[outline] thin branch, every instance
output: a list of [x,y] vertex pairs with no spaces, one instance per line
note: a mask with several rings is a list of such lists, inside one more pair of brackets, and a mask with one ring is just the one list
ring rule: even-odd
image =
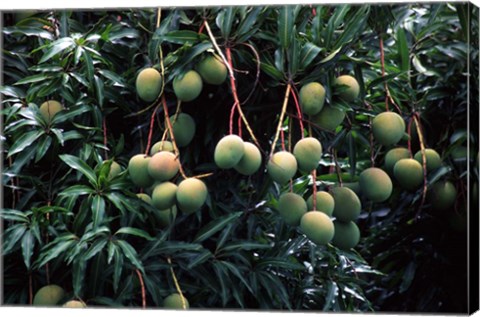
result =
[[291,89],[291,85],[292,84],[288,83],[286,91],[282,108],[275,136],[271,147],[270,156],[272,156],[274,152],[276,144],[278,140],[279,136],[282,126],[284,117],[288,103],[289,96]]
[[155,119],[155,115],[157,112],[161,104],[158,104],[154,110],[151,115],[150,122],[149,132],[148,135],[147,144],[145,152],[145,156],[148,156],[150,150],[153,132],[153,128]]
[[177,145],[173,131],[173,129],[168,112],[168,108],[165,97],[166,96],[162,95],[162,100],[165,117],[166,125],[167,126],[174,149],[175,154],[179,162],[179,171],[182,176],[184,179],[188,178],[185,173],[182,166],[180,158],[180,152]]
[[335,165],[335,169],[337,174],[337,177],[341,188],[343,185],[343,181],[342,179],[340,167],[338,163],[337,154],[337,150],[335,149],[333,149],[333,157]]
[[420,211],[421,211],[425,202],[427,190],[427,173],[426,158],[424,141],[423,137],[418,116],[418,113],[414,112],[413,115],[413,119],[416,125],[417,135],[418,133],[422,157],[423,177],[422,199],[420,204],[415,218],[418,219]]
[[144,283],[143,278],[140,271],[137,268],[136,271],[138,278],[140,282],[141,287],[142,299],[142,306],[144,310],[146,307],[146,296],[145,287]]
[[222,51],[219,47],[213,34],[211,31],[209,24],[207,20],[204,20],[204,24],[210,39],[214,47],[222,59],[229,72],[230,76],[230,78],[234,78],[234,75],[232,67],[225,57]]
[[317,200],[316,196],[317,192],[316,179],[316,169],[313,169],[311,174],[313,182],[312,186],[313,190],[313,210],[317,210],[316,205],[317,207]]
[[185,299],[182,291],[179,284],[172,265],[171,258],[167,256],[167,260],[170,266],[170,269],[173,280],[177,291],[180,296],[182,303],[182,307],[184,310],[187,309],[186,304],[186,299]]
[[[242,119],[253,141],[257,146],[258,148],[262,148],[261,147],[250,126],[241,108],[240,101],[238,97],[237,91],[236,89],[235,78],[233,77],[233,73],[231,73],[230,80],[231,88],[235,103],[237,107],[238,112]],[[232,60],[230,48],[227,47],[226,51],[228,60],[228,65],[232,66]]]
[[261,66],[261,62],[259,54],[253,45],[252,45],[248,43],[240,43],[250,48],[254,54],[256,59],[257,66],[256,75],[255,81],[253,87],[250,92],[246,99],[241,103],[244,104],[250,99],[254,92],[259,82]]
[[[299,118],[298,122],[299,121],[301,132],[301,137],[303,140],[304,136],[304,131],[303,120],[303,116],[299,103],[297,96],[297,94],[296,87],[293,85],[292,95],[293,97],[297,112]],[[311,132],[310,135],[311,137]]]

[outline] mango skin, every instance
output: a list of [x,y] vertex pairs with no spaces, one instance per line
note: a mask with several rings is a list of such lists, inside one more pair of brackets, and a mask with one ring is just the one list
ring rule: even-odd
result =
[[203,88],[203,84],[201,76],[194,70],[191,70],[180,76],[175,77],[173,81],[173,88],[174,92],[178,99],[184,102],[188,102],[193,100],[197,98],[200,94]]
[[164,308],[173,309],[187,309],[189,308],[189,304],[188,300],[184,297],[185,306],[184,308],[183,303],[180,294],[176,293],[173,293],[165,298],[163,302],[163,306]]
[[438,210],[443,211],[448,209],[452,207],[456,200],[457,195],[457,191],[454,185],[449,181],[439,181],[432,185],[427,195],[428,200],[430,201],[434,210]]
[[151,197],[147,194],[143,193],[137,193],[137,197],[142,200],[146,203],[152,205],[152,201]]
[[372,132],[376,141],[382,145],[387,146],[395,144],[401,140],[404,135],[405,131],[405,123],[402,117],[396,113],[388,111],[389,112],[383,112],[377,115],[372,121]]
[[308,197],[307,202],[307,206],[308,210],[312,210],[324,212],[326,214],[330,217],[333,215],[334,206],[335,206],[334,198],[328,192],[322,191],[317,191],[316,194],[316,207],[314,210],[313,205],[313,194]]
[[63,288],[59,286],[54,284],[50,284],[43,287],[38,290],[35,294],[33,301],[33,306],[54,306],[58,304],[66,294]]
[[419,162],[414,159],[406,158],[407,159],[402,159],[397,162],[394,167],[394,174],[395,178],[398,182],[402,188],[409,190],[415,190],[423,184],[423,167]]
[[244,142],[239,136],[231,134],[223,137],[217,144],[214,151],[214,160],[217,166],[222,169],[227,169],[232,168],[239,163],[242,158],[244,154]]
[[322,212],[318,211],[307,211],[302,217],[300,222],[300,226],[301,230],[310,240],[318,245],[325,245],[333,239],[334,235],[334,226],[333,222],[328,215]]
[[150,176],[148,172],[148,167],[151,157],[147,157],[143,154],[137,154],[130,159],[128,165],[128,171],[130,178],[135,185],[141,187],[148,187],[152,185],[154,181]]
[[332,106],[326,105],[320,112],[310,118],[311,121],[319,127],[327,131],[335,131],[338,126],[342,123],[346,115],[344,111]]
[[349,250],[355,247],[359,243],[360,237],[360,231],[358,227],[355,223],[351,221],[346,223],[339,221],[334,221],[334,232],[335,230],[334,236],[332,240],[332,244],[338,248],[344,250]]
[[298,226],[302,217],[307,211],[307,205],[304,199],[300,195],[288,192],[281,195],[278,202],[278,209],[279,213],[284,220],[288,225],[294,226]]
[[113,161],[112,162],[110,167],[109,176],[108,174],[108,179],[112,179],[116,177],[116,176],[122,172],[122,168],[117,162]]
[[147,102],[151,102],[155,101],[158,97],[160,93],[162,86],[162,80],[161,75],[156,69],[152,68],[146,68],[139,72],[137,76],[135,83],[137,95],[138,95],[140,99]]
[[155,186],[152,193],[152,205],[157,208],[161,210],[167,209],[171,207],[175,204],[176,200],[177,185],[171,182],[164,182]]
[[[442,160],[439,154],[433,149],[427,148],[429,149],[425,149],[426,165],[426,167],[427,171],[431,171],[436,169],[440,167],[442,164]],[[423,168],[423,160],[421,150],[414,155],[414,159],[418,161],[422,166]]]
[[393,176],[393,169],[395,164],[401,159],[406,158],[410,158],[410,153],[407,148],[399,147],[389,150],[386,154],[384,160],[384,167],[387,173],[388,173]]
[[322,146],[320,142],[315,138],[311,137],[307,137],[302,139],[296,143],[294,147],[293,152],[298,164],[298,168],[302,171],[307,173],[317,168],[322,155]]
[[278,151],[280,152],[274,153],[267,164],[267,172],[272,179],[274,181],[282,185],[289,181],[292,177],[296,174],[298,165],[294,155],[289,152],[285,151]]
[[351,102],[358,98],[360,91],[360,87],[357,80],[353,77],[349,75],[341,75],[335,79],[334,84],[339,86],[340,85],[344,85],[348,86],[348,88],[344,87],[345,89],[341,91],[338,91],[338,96],[345,101],[350,102]]
[[168,141],[161,141],[157,142],[151,147],[150,154],[152,156],[158,152],[162,151],[166,151],[174,153],[174,148],[172,142]]
[[309,115],[314,115],[320,112],[324,105],[326,92],[324,87],[320,83],[316,82],[312,82],[305,85],[300,89],[299,96],[299,102],[301,106],[303,113]]
[[227,75],[227,68],[220,59],[213,55],[209,55],[201,61],[197,65],[196,69],[202,78],[204,82],[214,85],[220,85],[226,81]]
[[170,116],[170,121],[172,125],[175,141],[178,147],[183,147],[188,145],[192,140],[195,134],[196,129],[196,125],[194,119],[189,115],[185,113],[178,113],[176,120],[174,115]]
[[208,192],[207,188],[204,182],[198,179],[194,178],[187,178],[181,182],[178,186],[177,192],[176,194],[177,204],[180,210],[186,214],[191,214],[198,210],[202,207],[206,200]]
[[77,300],[71,300],[67,302],[61,307],[70,308],[84,308],[88,307],[82,302]]
[[335,187],[331,189],[331,194],[334,198],[335,205],[334,207],[333,216],[338,220],[344,222],[355,221],[358,217],[361,211],[361,202],[355,192],[349,188],[345,187]]
[[39,111],[41,115],[49,125],[51,122],[53,118],[56,114],[64,109],[64,106],[59,102],[55,100],[49,100],[47,101],[46,101],[40,105]]
[[366,196],[370,200],[373,202],[382,202],[387,200],[391,196],[393,188],[392,182],[390,178],[386,172],[379,168],[372,167],[365,170],[360,174],[359,184],[362,189],[362,194]]
[[154,215],[160,226],[162,228],[168,227],[175,219],[177,215],[177,209],[176,205],[174,205],[169,208],[162,210],[155,210]]
[[180,166],[179,161],[175,154],[167,151],[161,151],[152,156],[148,164],[148,172],[151,177],[155,180],[160,181],[165,181],[170,179],[174,177],[178,173]]
[[241,159],[234,167],[235,170],[241,174],[247,176],[252,175],[259,170],[262,163],[262,157],[260,151],[256,145],[252,143],[248,142],[244,142],[244,154]]

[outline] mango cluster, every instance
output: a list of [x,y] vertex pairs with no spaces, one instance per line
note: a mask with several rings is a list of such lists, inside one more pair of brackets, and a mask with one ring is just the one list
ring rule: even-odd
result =
[[[180,74],[173,79],[172,87],[177,99],[183,102],[189,102],[197,98],[202,91],[204,82],[213,85],[220,85],[226,80],[227,74],[227,69],[219,57],[210,53],[198,63],[195,69],[191,69]],[[159,71],[152,67],[148,67],[141,70],[137,75],[135,84],[138,97],[147,102],[153,102],[158,98],[162,90],[163,83],[163,79]]]
[[40,288],[35,294],[33,300],[33,306],[47,307],[54,306],[59,306],[63,303],[62,307],[69,308],[86,308],[87,306],[83,301],[72,299],[65,301],[67,297],[67,294],[63,288],[55,284],[50,284]]

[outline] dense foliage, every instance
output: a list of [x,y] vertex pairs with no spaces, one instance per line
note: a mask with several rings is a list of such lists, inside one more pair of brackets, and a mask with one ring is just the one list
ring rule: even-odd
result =
[[[467,211],[478,209],[478,9],[466,4],[433,3],[401,5],[364,5],[137,9],[117,11],[51,11],[4,14],[2,110],[3,260],[4,304],[31,305],[35,292],[47,284],[60,285],[66,292],[65,300],[78,299],[90,306],[161,307],[166,296],[181,291],[192,308],[234,308],[279,310],[467,312]],[[343,250],[332,244],[318,245],[309,240],[298,227],[286,224],[278,211],[279,195],[290,190],[306,198],[314,191],[348,185],[358,189],[358,176],[370,166],[383,167],[390,145],[382,146],[372,137],[371,120],[386,109],[401,114],[407,129],[397,145],[407,147],[412,155],[423,148],[433,148],[441,155],[442,165],[430,172],[414,192],[395,185],[389,200],[374,203],[361,194],[362,208],[357,222],[362,237],[354,249]],[[150,190],[134,185],[126,168],[134,154],[149,153],[152,144],[165,138],[170,116],[180,112],[190,114],[196,125],[193,141],[179,150],[183,172],[190,177],[199,176],[209,189],[205,205],[192,214],[179,211],[170,225],[162,226],[154,207],[136,196]],[[290,183],[279,185],[264,171],[271,149],[291,151],[302,135],[318,138],[324,151],[315,175],[297,172]],[[199,96],[190,102],[178,102],[172,81],[192,69],[207,55],[221,50],[233,67],[222,85],[204,84]],[[217,141],[232,132],[262,148],[262,168],[249,177],[231,169],[219,169],[213,160]],[[295,106],[299,89],[313,80],[325,86],[325,103],[347,114],[333,132],[316,125]],[[148,66],[162,73],[162,95],[148,103],[137,96],[135,77]],[[454,205],[445,210],[436,209],[429,193],[435,184],[449,180],[458,191]],[[342,99],[334,80],[344,73],[355,77],[360,86],[359,97],[352,101]],[[48,121],[39,109],[45,100],[59,100],[66,108]],[[111,177],[112,162],[118,163],[123,171]],[[238,95],[245,122],[235,106]]]

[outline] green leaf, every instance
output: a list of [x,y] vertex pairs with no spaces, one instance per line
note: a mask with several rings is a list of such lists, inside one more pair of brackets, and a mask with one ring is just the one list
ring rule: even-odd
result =
[[21,89],[17,87],[9,86],[0,86],[0,93],[6,96],[14,97],[19,98],[25,98],[25,92]]
[[129,243],[123,240],[117,240],[116,242],[121,249],[126,258],[138,269],[144,274],[145,274],[143,267],[143,266],[137,252],[136,251]]
[[34,236],[31,231],[26,231],[24,235],[23,236],[21,246],[22,244],[22,254],[24,261],[27,270],[30,270],[31,260],[32,255],[33,255],[35,244],[35,240]]
[[34,130],[26,133],[16,140],[14,144],[11,146],[8,152],[7,158],[12,156],[13,155],[22,151],[27,147],[33,144],[40,136],[44,135],[45,132],[42,130]]
[[403,28],[398,28],[396,31],[398,52],[400,59],[400,69],[403,71],[407,71],[408,73],[410,66],[410,61],[408,44],[405,32]]
[[416,265],[414,262],[410,262],[405,269],[403,273],[403,276],[402,281],[400,285],[399,291],[400,293],[404,293],[410,286],[414,278],[416,270]]
[[60,255],[71,248],[77,243],[75,235],[67,233],[67,234],[60,236],[50,243],[43,248],[38,259],[35,263],[36,263],[35,267],[42,267],[47,263],[52,260],[60,257]]
[[124,78],[121,76],[111,71],[105,69],[101,69],[97,72],[113,83],[113,86],[120,87],[126,87],[127,85]]
[[22,238],[25,232],[27,227],[23,224],[18,224],[13,226],[12,226],[5,231],[3,237],[3,242],[2,255],[6,255],[16,246],[18,241]]
[[333,281],[328,281],[328,289],[326,299],[325,298],[325,303],[322,309],[324,311],[328,311],[333,305],[337,296],[337,292],[338,288],[337,284]]
[[38,142],[37,150],[36,153],[35,158],[35,162],[37,162],[41,160],[48,150],[52,142],[52,138],[48,135],[44,135]]
[[69,187],[58,194],[61,196],[69,196],[73,195],[77,196],[89,194],[93,194],[95,191],[91,187],[84,185],[74,185],[70,187]]
[[258,19],[260,12],[265,9],[260,6],[254,6],[256,7],[251,8],[247,16],[243,19],[241,21],[238,28],[237,29],[237,33],[239,36],[239,41],[243,42],[247,41],[249,37],[256,33],[252,32],[252,30],[253,25],[258,21]]
[[217,23],[219,27],[222,34],[223,39],[227,41],[229,39],[233,23],[237,9],[237,8],[230,6],[228,7],[223,9],[222,15],[219,14],[219,16],[222,16],[221,23]]
[[305,69],[309,66],[322,50],[321,48],[310,42],[306,42],[308,43],[305,43],[301,50],[300,57],[300,67],[301,69]]
[[114,264],[113,285],[114,292],[117,292],[120,280],[124,265],[124,258],[121,253],[119,249],[115,249],[114,254],[115,263]]
[[64,146],[64,140],[62,132],[60,129],[58,129],[54,128],[49,130],[56,136],[58,141],[61,146]]
[[213,257],[213,254],[208,250],[203,250],[200,254],[193,258],[188,264],[187,268],[190,270],[199,265],[207,261]]
[[43,81],[47,79],[49,79],[53,76],[51,74],[47,74],[41,73],[42,74],[38,74],[26,77],[16,82],[14,85],[19,85],[35,83]]
[[53,125],[64,122],[87,112],[91,111],[92,107],[89,105],[81,105],[81,106],[69,108],[68,111],[62,111],[56,114],[54,117],[52,121],[52,125]]
[[39,64],[41,64],[49,60],[53,57],[61,52],[68,52],[72,49],[74,48],[75,44],[74,40],[72,38],[66,37],[68,38],[62,38],[54,42],[52,42],[49,46],[49,48],[42,57],[38,63]]
[[293,34],[292,29],[293,31],[294,21],[293,6],[284,6],[279,9],[278,22],[277,20],[279,42],[282,48],[285,49],[289,47]]
[[339,52],[341,51],[342,47],[340,47],[338,48],[331,53],[326,57],[322,59],[319,63],[325,63],[331,60],[336,57]]
[[100,107],[103,107],[104,97],[104,84],[102,80],[97,76],[95,75],[94,77],[95,91],[98,103]]
[[344,19],[346,15],[350,9],[350,5],[338,5],[340,6],[336,6],[333,15],[329,18],[325,37],[325,46],[328,50],[332,48],[331,46],[335,31],[340,25],[342,23],[344,23]]
[[[299,40],[295,37],[292,37],[291,44],[288,49],[288,57],[289,55],[288,64],[289,72],[291,77],[295,77],[294,76],[297,72],[299,67],[300,53],[300,44]],[[296,28],[294,25],[293,29],[293,33],[296,33]]]
[[155,239],[148,234],[148,233],[143,230],[136,228],[128,227],[125,227],[121,228],[113,235],[126,234],[132,235],[146,239],[150,241],[154,240]]
[[59,155],[60,159],[63,161],[72,168],[79,171],[85,176],[86,176],[91,183],[95,186],[97,185],[97,181],[96,176],[92,168],[90,167],[83,161],[79,158],[69,154],[62,154],[64,155]]
[[11,209],[4,208],[0,210],[0,215],[2,219],[10,221],[21,222],[27,223],[29,222],[29,218],[27,217],[27,213],[20,211],[12,209]]
[[239,218],[244,212],[235,212],[219,218],[212,221],[205,226],[198,232],[193,241],[196,242],[200,242],[206,240],[214,234],[221,230],[226,226]]
[[72,271],[72,283],[74,296],[78,297],[82,297],[82,290],[86,280],[86,261],[83,259],[77,259],[73,262]]
[[93,197],[92,204],[92,216],[93,226],[96,227],[102,223],[105,217],[105,200],[99,195],[97,195]]
[[84,62],[86,69],[87,77],[91,87],[94,85],[94,68],[93,61],[89,53],[85,50],[83,50],[82,53],[83,59],[84,57]]
[[273,266],[274,267],[283,268],[293,270],[298,270],[303,271],[305,270],[305,266],[298,263],[295,263],[287,260],[283,258],[264,258],[257,262],[256,267],[259,270],[265,267]]
[[205,40],[207,39],[205,35],[197,33],[198,32],[187,30],[176,30],[167,33],[160,38],[161,40],[166,41],[171,43],[180,44],[190,43],[192,44],[197,42],[201,40]]
[[20,34],[28,36],[32,36],[41,38],[49,40],[53,40],[53,34],[48,31],[38,27],[26,26],[9,26],[11,27],[7,27],[3,28],[2,32],[5,34],[9,35],[14,34]]
[[83,260],[87,261],[103,250],[108,241],[109,240],[104,238],[102,239],[97,239],[89,248],[85,253],[83,256]]
[[225,252],[237,252],[241,250],[257,250],[266,249],[270,249],[273,247],[269,244],[266,244],[262,243],[247,241],[241,240],[243,241],[238,241],[232,242],[226,245],[222,248],[221,247],[220,251]]

